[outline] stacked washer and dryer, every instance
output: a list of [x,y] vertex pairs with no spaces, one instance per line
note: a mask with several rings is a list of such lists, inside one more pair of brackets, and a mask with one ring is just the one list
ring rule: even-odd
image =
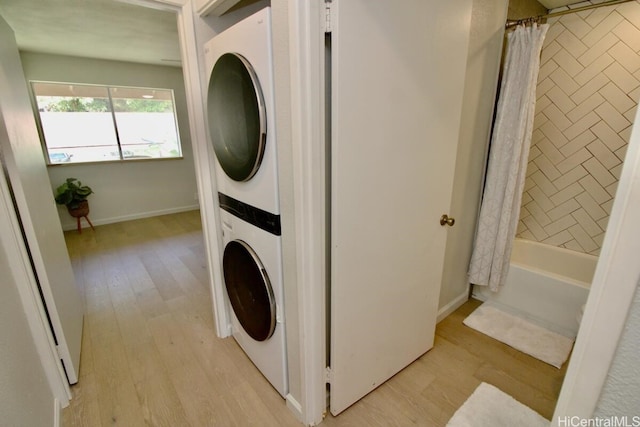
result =
[[274,89],[270,8],[265,8],[217,35],[204,46],[205,58],[209,79],[207,98],[207,117],[211,142],[216,156],[216,174],[224,248],[222,264],[228,306],[231,310],[233,336],[250,359],[281,395],[285,396],[288,390],[284,311],[281,236],[274,106]]

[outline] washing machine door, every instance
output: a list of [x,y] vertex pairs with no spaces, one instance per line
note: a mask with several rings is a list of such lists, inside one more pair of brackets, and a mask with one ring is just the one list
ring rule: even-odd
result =
[[207,110],[211,141],[217,158],[222,168],[231,179],[242,182],[251,179],[258,170],[263,157],[266,139],[266,116],[263,96],[257,76],[250,63],[243,56],[233,53],[226,53],[219,57],[213,68],[208,87]]
[[257,341],[264,341],[272,337],[276,324],[276,306],[273,292],[267,272],[257,255],[249,245],[240,240],[233,240],[226,245],[223,256],[223,271],[228,297],[236,317],[247,334]]

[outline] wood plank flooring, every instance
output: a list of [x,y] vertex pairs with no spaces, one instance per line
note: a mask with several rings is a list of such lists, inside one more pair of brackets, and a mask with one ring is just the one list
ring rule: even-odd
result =
[[[81,234],[70,230],[65,235],[76,277],[86,302],[79,384],[72,386],[73,400],[63,412],[63,426],[194,426],[300,426],[286,406],[285,402],[263,377],[232,339],[219,339],[215,337],[199,211],[188,212],[96,227],[95,231],[88,229]],[[323,426],[443,426],[482,381],[493,384],[546,417],[551,417],[566,369],[558,370],[462,325],[462,320],[481,303],[471,300],[437,326],[435,348],[336,418],[328,414]]]

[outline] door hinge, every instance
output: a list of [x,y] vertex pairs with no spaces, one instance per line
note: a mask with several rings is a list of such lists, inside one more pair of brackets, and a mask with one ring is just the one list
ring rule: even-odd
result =
[[324,373],[325,381],[326,383],[331,384],[333,379],[333,373],[330,367],[326,367],[325,370],[325,375]]
[[333,3],[330,1],[326,1],[325,4],[325,21],[324,32],[327,33],[331,33],[333,28],[332,29],[334,19],[333,14]]

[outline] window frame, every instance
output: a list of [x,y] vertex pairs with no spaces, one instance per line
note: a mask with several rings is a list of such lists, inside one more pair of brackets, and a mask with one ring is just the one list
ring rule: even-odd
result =
[[[173,88],[165,88],[138,86],[130,86],[109,84],[82,83],[39,80],[29,80],[28,88],[30,95],[36,123],[45,162],[47,167],[52,167],[95,164],[124,163],[156,161],[184,160],[184,154],[182,140],[180,136],[179,122],[175,99],[175,92]],[[108,95],[107,99],[110,107],[111,121],[114,129],[115,137],[119,158],[106,160],[67,162],[53,163],[50,158],[49,151],[44,131],[37,99],[37,95],[34,88],[34,84],[51,84],[81,86],[97,87],[106,89]],[[173,109],[173,115],[177,141],[180,152],[180,156],[170,157],[126,158],[122,155],[124,150],[120,138],[120,133],[118,127],[116,113],[111,93],[111,89],[131,89],[135,90],[164,91],[170,92]]]

